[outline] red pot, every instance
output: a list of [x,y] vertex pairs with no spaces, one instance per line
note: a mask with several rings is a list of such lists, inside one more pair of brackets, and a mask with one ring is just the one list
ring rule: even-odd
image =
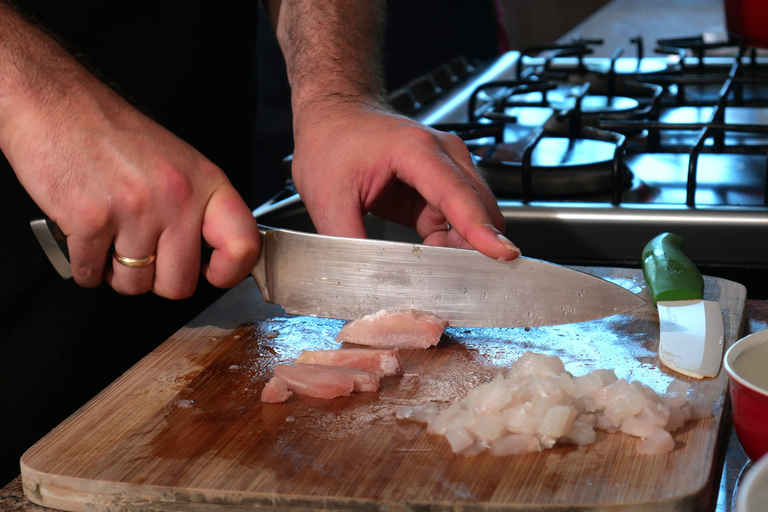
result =
[[732,41],[746,45],[768,48],[768,2],[764,0],[724,0],[726,27]]

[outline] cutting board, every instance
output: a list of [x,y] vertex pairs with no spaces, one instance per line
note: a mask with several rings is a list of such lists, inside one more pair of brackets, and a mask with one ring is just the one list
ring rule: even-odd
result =
[[[659,332],[657,313],[650,304],[629,313],[586,323],[525,329],[449,329],[436,348],[402,351],[405,375],[384,379],[381,391],[331,400],[294,397],[284,404],[261,404],[260,392],[276,363],[290,362],[304,349],[338,349],[335,337],[342,324],[336,320],[286,316],[280,307],[264,303],[250,279],[233,289],[27,451],[21,461],[24,490],[29,499],[44,506],[72,510],[180,510],[213,511],[253,509],[286,510],[547,510],[641,510],[697,511],[707,509],[715,494],[728,409],[727,376],[723,370],[714,380],[694,381],[660,367],[657,351]],[[692,382],[695,393],[708,396],[716,403],[714,418],[691,422],[674,434],[675,450],[662,456],[646,456],[636,453],[637,438],[599,431],[596,445],[582,446],[562,445],[546,452],[497,458],[487,453],[471,457],[454,455],[444,437],[427,434],[423,425],[394,417],[397,407],[435,400],[445,404],[461,399],[470,389],[493,378],[527,350],[560,356],[574,376],[599,368],[613,368],[619,377],[641,381],[662,393],[675,377]],[[727,346],[738,338],[747,296],[743,285],[706,276],[706,299],[719,301],[723,311]],[[622,286],[649,299],[639,270],[584,268]]]

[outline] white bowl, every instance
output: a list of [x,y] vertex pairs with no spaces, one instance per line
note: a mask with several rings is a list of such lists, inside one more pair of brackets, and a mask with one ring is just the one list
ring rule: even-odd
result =
[[763,512],[768,511],[768,455],[761,458],[749,468],[746,471],[738,486],[734,511],[737,512]]

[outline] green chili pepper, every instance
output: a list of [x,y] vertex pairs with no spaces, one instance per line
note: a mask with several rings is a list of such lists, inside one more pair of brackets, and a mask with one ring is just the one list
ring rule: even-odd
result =
[[644,248],[641,261],[644,277],[655,305],[657,301],[697,299],[703,298],[704,283],[701,273],[696,267],[681,251],[684,241],[681,236],[671,233],[663,233],[650,241]]

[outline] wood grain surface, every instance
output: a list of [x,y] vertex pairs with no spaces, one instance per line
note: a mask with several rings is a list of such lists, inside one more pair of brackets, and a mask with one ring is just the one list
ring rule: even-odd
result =
[[[250,279],[235,288],[136,365],[29,450],[22,458],[22,477],[26,496],[37,504],[68,510],[368,510],[547,510],[651,510],[700,511],[709,507],[720,469],[727,400],[727,374],[697,382],[661,367],[657,355],[659,330],[656,310],[649,304],[630,313],[585,323],[526,329],[449,329],[436,348],[402,351],[405,375],[384,379],[381,391],[332,400],[293,397],[284,404],[261,404],[259,396],[274,364],[292,361],[302,350],[339,348],[335,340],[341,321],[284,315],[280,307],[264,303]],[[600,368],[613,368],[619,377],[641,381],[662,393],[674,377],[692,382],[696,394],[705,394],[715,402],[715,418],[691,422],[675,433],[675,451],[661,456],[637,455],[635,437],[599,432],[597,444],[580,447],[565,445],[540,453],[496,458],[487,453],[467,458],[453,454],[445,438],[427,434],[423,425],[394,418],[397,407],[434,400],[448,404],[499,373],[527,350],[560,356],[575,376]],[[726,347],[738,339],[747,295],[743,285],[706,276],[706,299],[719,301],[724,315]],[[582,269],[609,279],[649,300],[641,272],[636,269]]]

